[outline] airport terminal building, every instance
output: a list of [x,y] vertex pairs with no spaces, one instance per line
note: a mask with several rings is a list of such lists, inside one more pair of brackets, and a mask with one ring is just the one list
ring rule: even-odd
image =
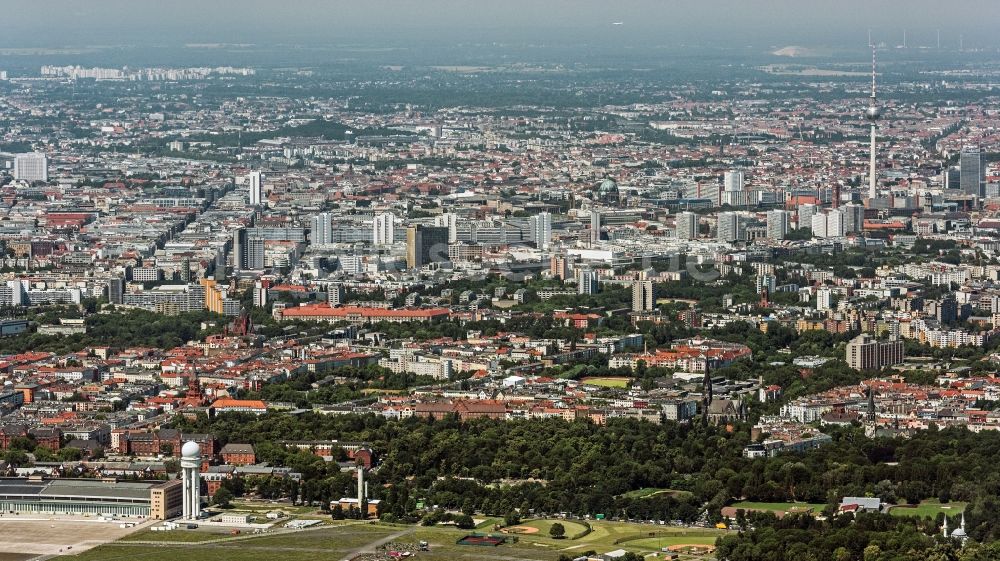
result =
[[0,514],[57,514],[80,515],[108,515],[122,517],[142,517],[163,520],[180,515],[183,495],[181,480],[159,481],[118,481],[111,479],[51,479],[29,478],[2,478],[0,482]]

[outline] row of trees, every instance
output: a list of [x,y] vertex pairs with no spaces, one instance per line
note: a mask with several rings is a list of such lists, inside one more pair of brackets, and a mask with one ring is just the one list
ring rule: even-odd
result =
[[[311,372],[295,376],[289,380],[265,385],[258,391],[245,391],[238,393],[241,398],[261,399],[269,401],[291,402],[300,407],[309,407],[313,405],[338,403],[365,398],[365,389],[390,390],[402,390],[416,386],[433,384],[437,381],[433,377],[416,375],[412,373],[395,373],[390,370],[376,366],[368,366],[360,368],[348,367],[339,368],[332,374],[319,374]],[[326,383],[327,376],[334,376],[347,379],[347,383]]]
[[938,533],[936,524],[930,521],[918,521],[881,514],[844,515],[822,521],[807,515],[789,515],[779,520],[772,513],[749,515],[751,530],[725,536],[717,541],[716,558],[727,561],[982,561],[1000,559],[1000,543],[983,545],[973,542],[963,547],[958,540],[945,538]]
[[[135,346],[145,346],[169,349],[219,331],[227,319],[207,311],[188,312],[174,316],[167,316],[147,311],[134,309],[126,311],[86,316],[87,333],[66,336],[60,335],[46,335],[34,333],[0,339],[0,354],[13,354],[31,351],[46,351],[61,354],[76,352],[88,347],[105,346],[120,348]],[[201,327],[204,321],[214,326],[204,331]]]
[[[260,416],[228,414],[194,421],[178,418],[174,424],[185,431],[214,433],[224,442],[253,442],[267,459],[304,473],[304,481],[320,481],[340,494],[346,481],[329,486],[340,471],[305,452],[289,452],[269,443],[286,439],[332,439],[369,442],[379,456],[379,469],[371,474],[373,497],[383,499],[384,510],[402,518],[412,514],[418,499],[432,505],[502,516],[512,510],[669,519],[695,520],[706,508],[711,519],[718,519],[720,507],[741,499],[761,501],[801,501],[834,505],[844,496],[879,496],[888,501],[913,502],[929,498],[970,501],[967,519],[969,531],[977,539],[993,535],[1000,526],[1000,504],[993,497],[1000,495],[1000,469],[994,459],[1000,455],[1000,433],[972,433],[960,428],[922,432],[909,439],[866,439],[859,426],[831,429],[833,443],[805,454],[788,453],[773,458],[747,459],[741,454],[750,437],[746,426],[737,426],[734,431],[668,422],[661,425],[633,420],[611,420],[606,426],[557,420],[498,421],[483,419],[462,423],[455,418],[434,421],[412,418],[395,422],[373,415],[324,416],[308,413],[297,416],[270,414]],[[667,493],[642,498],[628,492],[646,488],[669,489]]]

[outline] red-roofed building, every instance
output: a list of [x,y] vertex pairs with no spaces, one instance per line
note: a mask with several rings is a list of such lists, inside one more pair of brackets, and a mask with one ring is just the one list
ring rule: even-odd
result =
[[235,412],[242,412],[253,413],[259,415],[266,413],[267,407],[263,401],[259,400],[242,400],[226,398],[219,398],[210,405],[209,410],[210,417],[218,413]]
[[344,321],[357,325],[384,321],[395,323],[402,323],[415,321],[424,322],[447,318],[450,314],[450,310],[443,308],[423,308],[389,309],[348,306],[334,308],[324,303],[285,308],[279,312],[282,319],[337,322]]

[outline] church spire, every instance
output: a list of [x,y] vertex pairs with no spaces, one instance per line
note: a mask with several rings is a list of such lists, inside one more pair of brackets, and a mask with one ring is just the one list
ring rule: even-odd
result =
[[867,418],[868,422],[875,422],[876,418],[875,403],[875,396],[873,388],[869,385],[867,390],[868,396],[868,403]]
[[707,426],[708,422],[709,408],[713,400],[712,383],[710,372],[711,371],[706,368],[705,374],[703,379],[702,400],[703,411],[702,420],[703,426]]

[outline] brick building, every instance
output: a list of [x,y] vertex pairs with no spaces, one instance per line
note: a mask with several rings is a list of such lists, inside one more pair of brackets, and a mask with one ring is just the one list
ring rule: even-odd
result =
[[131,431],[117,428],[112,434],[112,448],[119,454],[142,456],[156,456],[161,454],[179,458],[181,454],[181,446],[188,441],[197,442],[201,447],[202,456],[211,456],[217,453],[215,439],[212,435],[202,434],[184,434],[175,429],[162,429],[155,431]]
[[62,434],[60,430],[56,428],[29,428],[23,425],[5,425],[0,427],[0,449],[7,450],[15,439],[20,437],[29,438],[35,441],[37,445],[52,451],[57,451],[61,448]]
[[231,465],[251,465],[256,463],[255,451],[252,445],[248,444],[234,443],[229,443],[222,447],[219,453],[224,464]]

